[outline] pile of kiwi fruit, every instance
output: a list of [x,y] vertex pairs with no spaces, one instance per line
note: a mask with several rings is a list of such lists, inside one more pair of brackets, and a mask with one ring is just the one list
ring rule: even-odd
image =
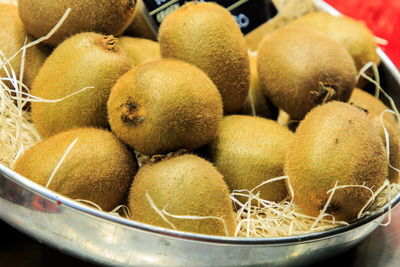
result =
[[[368,92],[368,87],[356,89],[358,70],[368,61],[379,62],[372,33],[363,25],[345,17],[335,17],[321,12],[309,14],[264,31],[259,42],[249,45],[232,15],[219,4],[208,2],[188,2],[169,14],[161,24],[157,39],[145,23],[143,1],[125,0],[103,1],[101,6],[95,1],[64,0],[60,1],[19,0],[18,7],[0,4],[0,24],[8,39],[0,38],[0,49],[8,56],[22,46],[23,39],[32,40],[46,35],[62,16],[68,6],[73,10],[51,38],[28,50],[24,82],[36,100],[31,106],[32,119],[43,139],[18,157],[13,167],[15,171],[33,181],[70,198],[91,201],[107,212],[124,203],[130,209],[130,219],[165,228],[209,235],[234,235],[237,227],[236,208],[229,195],[235,190],[257,190],[262,199],[278,202],[290,199],[289,182],[294,194],[294,202],[305,215],[318,216],[327,203],[331,188],[339,186],[325,211],[337,219],[352,222],[369,199],[389,179],[391,183],[399,183],[400,149],[398,118],[391,113],[385,114],[381,123],[380,114],[389,108],[380,100]],[[297,121],[297,126],[288,128],[277,114],[286,114],[288,119]],[[273,178],[286,175],[287,179],[260,185]],[[331,33],[337,24],[341,24],[340,35]],[[10,62],[17,70],[19,57]],[[351,27],[364,27],[362,32]],[[386,132],[391,140],[387,145]],[[245,197],[238,202],[247,203]]]

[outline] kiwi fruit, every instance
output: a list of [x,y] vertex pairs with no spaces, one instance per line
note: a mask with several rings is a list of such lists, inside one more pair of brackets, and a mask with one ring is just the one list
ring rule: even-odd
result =
[[[124,203],[128,193],[129,187],[138,168],[135,158],[125,146],[111,133],[105,130],[93,128],[77,128],[60,133],[42,141],[25,152],[18,158],[13,167],[13,170],[40,185],[46,186],[52,174],[70,146],[71,148],[58,168],[49,184],[48,189],[52,190],[70,198],[88,200],[97,204],[105,211],[109,211],[119,205]],[[70,145],[77,140],[72,147]]]
[[[165,209],[170,214],[180,216],[216,217],[224,220],[228,235],[232,236],[236,228],[236,222],[231,199],[230,198],[228,187],[224,181],[222,176],[211,163],[194,155],[188,154],[164,159],[158,162],[147,164],[140,168],[133,181],[128,198],[128,204],[130,211],[131,219],[141,222],[165,228],[173,228],[155,210],[150,203],[151,200],[157,209],[161,210]],[[165,217],[177,230],[196,233],[214,235],[226,235],[225,227],[221,220],[214,218],[194,219],[176,218],[165,215]]]
[[393,168],[400,169],[400,138],[399,129],[394,127],[387,122],[384,118],[382,123],[379,116],[371,116],[372,121],[379,132],[382,141],[387,149],[386,135],[384,128],[388,135],[389,141],[389,162],[392,167],[388,166],[388,180],[392,183],[400,183],[400,175],[398,171]]
[[161,54],[163,58],[173,58],[187,62],[197,66],[207,74],[215,84],[222,95],[225,112],[229,113],[238,112],[244,103],[248,94],[250,79],[250,70],[248,53],[245,41],[240,29],[233,16],[224,8],[215,3],[203,2],[188,2],[167,16],[161,24],[159,31],[159,39]]
[[[48,100],[62,100],[54,102],[42,101],[32,103],[32,117],[40,134],[46,137],[71,128],[90,126],[104,128],[108,127],[107,112],[106,104],[112,87],[120,76],[132,68],[131,62],[118,45],[116,38],[95,33],[80,33],[66,40],[56,48],[43,65],[34,81],[32,95]],[[63,98],[77,92],[84,88],[88,88],[67,98]]]
[[272,104],[264,95],[262,91],[258,76],[256,56],[252,55],[249,55],[250,63],[250,86],[247,98],[241,110],[241,114],[258,116],[267,118],[271,118],[271,119],[276,117],[278,112],[276,108]]
[[[213,140],[209,146],[211,158],[213,163],[223,176],[231,191],[245,189],[250,190],[270,179],[284,175],[283,171],[286,154],[293,135],[288,129],[282,126],[278,125],[276,121],[258,117],[241,115],[232,115],[224,117],[218,130],[217,137]],[[286,186],[286,182],[283,180],[269,183],[258,188],[254,193],[260,190],[260,197],[263,199],[277,202],[283,200],[288,194]]]
[[[18,15],[18,10],[16,6],[4,4],[0,4],[0,50],[7,59],[11,57],[25,45],[25,41],[29,42],[33,41],[32,37],[26,31]],[[40,45],[37,45],[26,49],[24,60],[24,64],[23,83],[29,88],[31,88],[34,79],[43,63],[47,57],[46,49]],[[17,79],[20,79],[20,70],[21,66],[22,52],[20,52],[14,59],[10,61],[10,64],[15,73]],[[0,69],[0,77],[6,78],[7,76],[2,66]],[[2,81],[8,86],[13,89],[11,82]]]
[[265,37],[260,46],[257,61],[257,66],[259,77],[264,94],[271,100],[274,105],[288,113],[292,119],[302,119],[308,111],[317,105],[333,100],[348,101],[355,86],[357,73],[352,58],[344,48],[334,41],[308,28],[297,26],[288,26],[273,32]]
[[121,77],[112,89],[108,102],[108,115],[111,128],[118,137],[131,146],[138,152],[147,155],[161,154],[171,152],[180,149],[194,149],[208,143],[215,137],[219,123],[222,119],[223,113],[221,96],[216,87],[206,74],[196,67],[188,63],[173,59],[163,59],[139,65]]
[[155,41],[157,40],[156,34],[150,26],[150,24],[147,20],[145,15],[147,11],[145,6],[142,0],[137,0],[137,2],[134,17],[132,22],[128,27],[125,32],[126,35],[143,38]]
[[53,27],[57,24],[68,8],[71,8],[71,12],[62,25],[51,38],[45,41],[48,45],[56,46],[66,39],[76,34],[83,32],[95,32],[107,35],[117,35],[122,34],[132,21],[134,14],[136,4],[136,0],[121,0],[101,1],[101,3],[97,0],[60,0],[56,1],[50,0],[18,0],[18,7],[19,15],[27,31],[34,36],[39,38],[48,34]]
[[304,15],[315,11],[313,0],[273,0],[273,2],[278,11],[277,15],[248,33],[244,36],[247,44],[248,48],[253,51],[257,51],[260,43],[265,36],[270,33],[278,29],[286,26],[298,18]]
[[354,60],[357,71],[359,71],[366,63],[371,62],[379,65],[380,59],[376,51],[377,47],[373,34],[364,23],[346,16],[334,16],[325,12],[316,12],[301,17],[293,22],[292,25],[297,25],[311,28],[341,44],[347,50]]
[[121,47],[132,61],[133,65],[137,65],[151,61],[161,59],[160,51],[160,47],[158,43],[147,39],[130,37],[126,36],[119,37],[119,44]]
[[358,213],[372,195],[370,191],[359,186],[364,185],[374,191],[382,186],[388,175],[388,161],[383,144],[377,130],[365,112],[347,103],[334,101],[318,106],[311,110],[300,123],[289,146],[285,165],[285,169],[294,192],[294,202],[302,209],[304,213],[313,216],[318,216],[331,194],[327,192],[336,186],[352,186],[343,188],[338,188],[335,192],[327,209],[327,213],[331,214],[338,220],[350,221],[357,218]]
[[[378,98],[363,90],[358,88],[355,88],[348,102],[361,108],[372,114],[374,116],[380,116],[386,110],[390,109],[380,100]],[[386,120],[394,127],[398,128],[399,126],[398,122],[395,116],[391,113],[385,113],[382,117]]]
[[[399,126],[395,116],[391,113],[385,113],[383,116],[383,121],[380,120],[381,113],[389,108],[385,106],[385,104],[376,97],[360,89],[356,88],[353,93],[349,101],[349,103],[358,107],[362,109],[369,114],[369,116],[377,129],[382,140],[386,147],[386,135],[383,126],[384,125],[387,131],[389,139],[389,161],[392,166],[400,170],[400,139]],[[388,178],[391,183],[400,183],[400,177],[399,172],[389,166],[389,173]]]

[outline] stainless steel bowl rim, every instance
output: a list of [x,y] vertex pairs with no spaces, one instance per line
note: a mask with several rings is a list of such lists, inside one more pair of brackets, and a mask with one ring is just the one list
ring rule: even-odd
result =
[[215,236],[177,231],[150,225],[127,219],[107,213],[77,202],[39,185],[13,171],[5,166],[0,164],[0,172],[7,176],[11,180],[30,191],[47,199],[58,203],[92,216],[123,225],[127,227],[133,227],[139,230],[188,240],[235,245],[249,244],[254,245],[291,245],[294,243],[302,243],[313,242],[317,240],[325,239],[342,234],[374,220],[383,215],[400,202],[400,194],[393,198],[391,202],[365,216],[354,221],[348,225],[336,227],[328,230],[293,236],[283,237],[260,238],[246,237],[233,237]]

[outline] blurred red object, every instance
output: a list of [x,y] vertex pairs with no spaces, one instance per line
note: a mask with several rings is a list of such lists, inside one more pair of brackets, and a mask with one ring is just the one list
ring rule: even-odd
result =
[[376,36],[385,40],[388,41],[387,45],[379,45],[382,49],[400,70],[400,0],[324,0],[326,2],[345,15],[349,16],[358,20],[363,20],[375,35]]

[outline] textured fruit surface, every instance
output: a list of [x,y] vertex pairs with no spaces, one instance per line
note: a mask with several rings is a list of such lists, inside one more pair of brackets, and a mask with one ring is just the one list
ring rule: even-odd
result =
[[[400,170],[400,141],[399,126],[395,116],[391,113],[387,112],[383,113],[384,111],[389,109],[385,104],[376,97],[360,89],[355,88],[349,101],[350,104],[354,105],[363,109],[368,113],[378,131],[383,142],[387,147],[385,128],[387,132],[389,140],[389,161],[392,166]],[[389,167],[389,174],[388,178],[390,182],[400,182],[400,177],[399,172],[391,167]],[[382,115],[382,122],[381,119],[381,114]]]
[[166,17],[160,26],[159,35],[160,48],[162,57],[179,59],[195,65],[204,71],[211,79],[217,87],[221,94],[223,99],[225,112],[234,112],[239,110],[246,99],[249,89],[250,75],[248,53],[244,38],[233,16],[224,8],[214,3],[189,2]]
[[[375,126],[378,130],[382,141],[386,148],[389,143],[389,161],[391,166],[388,166],[388,178],[391,183],[400,183],[400,175],[398,170],[395,169],[400,169],[400,138],[399,129],[392,126],[384,118],[382,122],[380,118],[381,117],[373,116],[372,119]],[[388,136],[388,144],[386,138],[386,133]]]
[[147,10],[145,6],[144,5],[143,0],[137,0],[137,5],[135,9],[135,12],[134,17],[132,22],[127,28],[125,32],[126,35],[137,37],[145,38],[151,40],[156,41],[157,39],[156,35],[151,28],[145,17],[146,15]]
[[336,219],[348,221],[357,218],[358,213],[371,196],[371,192],[366,188],[354,187],[364,185],[374,191],[382,186],[388,175],[388,160],[381,140],[378,133],[369,117],[361,110],[346,103],[334,101],[324,105],[318,106],[308,113],[297,129],[292,142],[289,147],[285,170],[289,178],[294,191],[294,201],[306,214],[317,216],[325,205],[330,195],[329,190],[333,189],[336,181],[338,186],[352,186],[345,188],[338,188],[335,192],[326,213],[334,215]]
[[38,38],[46,35],[56,25],[68,8],[71,8],[71,12],[62,25],[51,38],[46,41],[49,45],[56,46],[64,40],[78,33],[85,32],[96,32],[111,35],[119,35],[127,28],[132,21],[135,9],[136,0],[56,0],[18,0],[18,9],[20,17],[26,28],[29,33]]
[[[214,218],[192,219],[176,218],[166,215],[164,215],[171,224],[178,230],[197,233],[215,235],[233,235],[236,228],[235,218],[228,188],[221,175],[210,162],[193,155],[185,155],[167,159],[165,159],[160,162],[147,164],[140,169],[135,177],[130,191],[129,200],[129,206],[132,219],[142,222],[166,228],[172,228],[172,226],[161,217],[150,204],[150,199],[154,204],[159,211],[165,209],[170,215],[183,216],[216,217]],[[224,220],[227,232],[227,234],[222,220],[216,218],[221,218]]]
[[[10,5],[0,4],[0,51],[4,54],[0,57],[3,59],[3,55],[8,59],[13,56],[21,48],[25,45],[25,40],[28,43],[32,41],[32,37],[28,35],[18,15],[17,7]],[[29,88],[31,88],[32,83],[40,68],[44,62],[47,56],[44,50],[37,45],[25,50],[26,52],[24,59],[24,64],[23,83]],[[11,66],[15,73],[17,79],[19,80],[20,74],[22,52],[20,52],[14,59],[10,61]],[[3,78],[8,78],[2,66],[0,69],[0,76]],[[12,88],[11,83],[5,83]],[[12,75],[9,71],[10,77]]]
[[147,62],[157,60],[161,58],[160,52],[160,48],[158,43],[147,39],[123,36],[119,38],[119,44],[123,50],[124,50],[128,57],[132,60],[134,65],[136,65]]
[[355,85],[357,73],[352,58],[344,48],[336,42],[308,28],[296,26],[290,26],[277,30],[265,37],[260,46],[257,62],[259,77],[264,94],[279,108],[284,110],[294,119],[302,119],[308,111],[317,105],[332,100],[347,101],[350,97]]
[[213,83],[201,70],[194,66],[184,62],[172,59],[162,59],[137,66],[120,78],[113,88],[108,101],[108,116],[112,130],[122,140],[139,152],[148,155],[171,152],[180,149],[195,149],[208,143],[214,138],[223,113],[221,96]]
[[[210,145],[210,154],[213,163],[224,177],[231,191],[245,189],[251,190],[265,181],[277,177],[284,175],[283,169],[289,143],[292,139],[293,133],[286,128],[279,125],[274,121],[258,117],[254,117],[241,115],[232,115],[224,117],[219,128],[217,136]],[[260,198],[273,201],[280,201],[287,196],[287,191],[285,181],[272,182],[258,188],[254,193],[260,190]]]
[[299,17],[311,12],[315,12],[316,8],[312,0],[272,0],[275,6],[278,10],[278,14],[274,17],[250,32],[244,36],[249,49],[253,51],[257,51],[260,43],[265,36],[270,33],[280,28],[287,26],[291,22]]
[[264,95],[262,91],[261,86],[258,75],[257,69],[257,65],[256,56],[250,55],[249,60],[250,58],[250,73],[251,75],[249,92],[245,102],[241,110],[241,114],[254,115],[271,119],[277,116],[278,111],[276,109],[268,99]]
[[[355,88],[348,102],[353,105],[355,105],[365,110],[369,113],[374,116],[380,116],[384,111],[390,109],[383,102],[376,97],[370,94],[369,93],[358,88]],[[393,127],[398,127],[398,123],[396,118],[393,114],[389,112],[385,112],[382,117],[389,122]]]
[[305,26],[311,28],[343,45],[352,57],[355,63],[357,70],[360,70],[364,65],[370,61],[371,61],[379,65],[380,59],[376,51],[377,46],[375,42],[374,36],[364,23],[345,16],[337,17],[324,12],[318,12],[314,13],[308,14],[293,22],[294,25]]
[[[68,129],[79,127],[91,126],[104,128],[108,126],[106,104],[111,90],[118,78],[131,68],[131,62],[116,43],[116,39],[111,36],[105,36],[94,33],[81,33],[68,39],[58,46],[44,64],[34,82],[32,94],[46,100],[58,100],[52,102],[44,101],[32,103],[32,118],[42,136],[49,136]],[[86,89],[78,93],[77,92],[85,88]]]
[[[19,157],[13,167],[16,172],[41,185],[46,186],[52,174],[63,157],[66,154],[65,158],[55,173],[48,187],[50,189],[68,197],[74,199],[82,199],[91,201],[100,206],[103,210],[110,211],[125,201],[129,187],[138,167],[135,159],[128,149],[111,133],[107,131],[93,128],[80,128],[67,131],[51,137],[34,146]],[[66,152],[76,138],[76,142],[71,148],[67,155]]]

